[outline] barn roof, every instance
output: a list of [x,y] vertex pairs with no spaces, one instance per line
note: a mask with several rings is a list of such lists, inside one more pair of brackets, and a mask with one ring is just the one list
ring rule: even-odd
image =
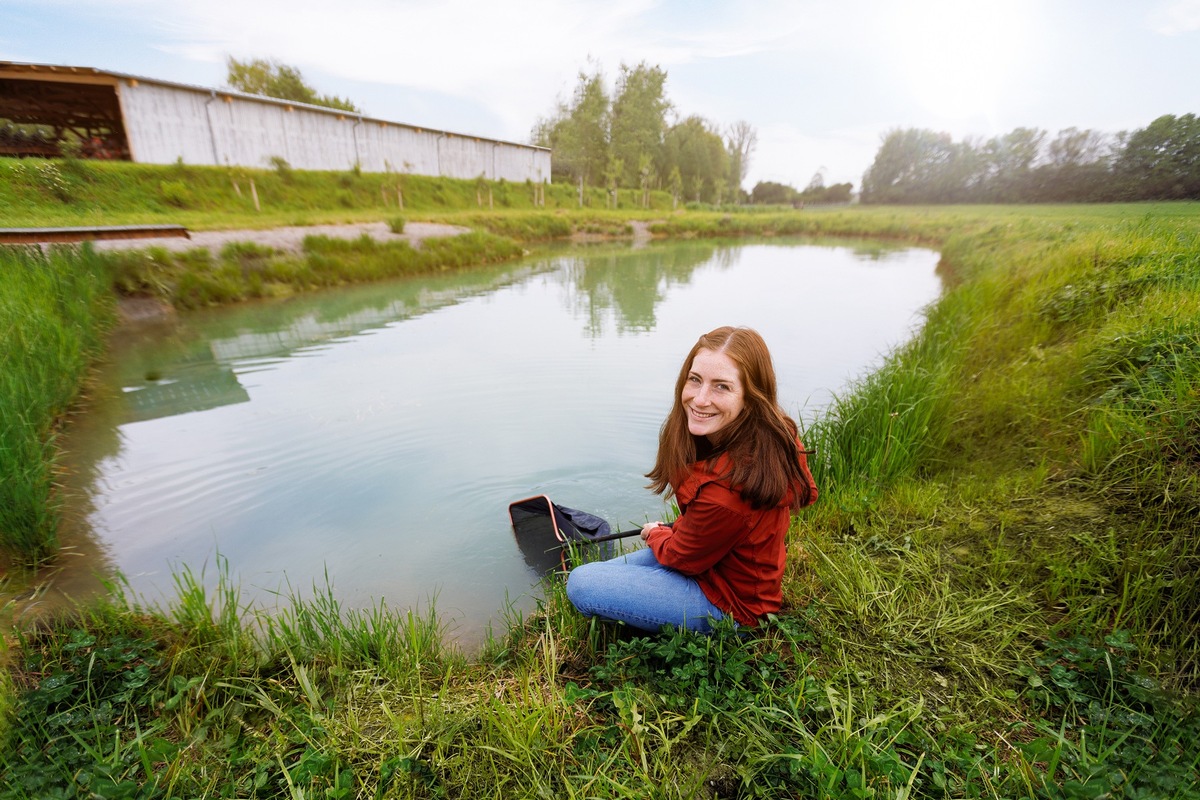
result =
[[114,90],[120,82],[153,84],[180,90],[220,96],[231,96],[254,102],[289,107],[298,107],[315,112],[395,125],[400,127],[538,150],[549,150],[539,146],[390,120],[359,113],[222,89],[169,81],[91,67],[6,61],[0,61],[0,117],[21,124],[41,124],[83,131],[107,128],[111,130],[119,129],[121,122],[119,94]]

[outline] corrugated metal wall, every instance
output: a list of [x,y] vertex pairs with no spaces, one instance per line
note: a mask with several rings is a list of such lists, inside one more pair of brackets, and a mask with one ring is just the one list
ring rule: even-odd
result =
[[121,80],[118,90],[132,157],[135,162],[169,164],[181,159],[187,164],[268,167],[273,156],[285,159],[294,169],[345,170],[358,166],[367,172],[398,172],[469,179],[481,176],[493,180],[547,182],[550,178],[550,151],[542,148],[413,127],[366,118],[344,112],[320,110],[307,106],[136,80]]

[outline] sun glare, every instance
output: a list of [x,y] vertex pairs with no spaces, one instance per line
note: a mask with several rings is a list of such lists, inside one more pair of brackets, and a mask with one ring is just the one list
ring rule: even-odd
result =
[[916,100],[930,112],[950,120],[994,116],[999,98],[1011,83],[1021,62],[1022,45],[1027,33],[1022,24],[1023,15],[1018,2],[962,2],[958,0],[923,0],[898,6],[895,32],[904,72]]

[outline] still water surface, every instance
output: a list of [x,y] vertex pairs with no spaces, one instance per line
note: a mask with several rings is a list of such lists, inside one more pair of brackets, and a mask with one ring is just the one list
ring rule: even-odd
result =
[[940,289],[935,252],[869,244],[828,246],[775,240],[768,243],[671,243],[641,248],[578,248],[532,256],[520,264],[369,286],[184,316],[172,322],[132,326],[119,332],[94,401],[67,437],[77,527],[64,537],[75,555],[59,583],[81,594],[95,575],[123,575],[136,595],[154,604],[168,603],[175,591],[173,575],[185,566],[214,584],[217,558],[225,559],[244,599],[271,608],[280,592],[305,595],[329,581],[343,606],[435,607],[451,624],[450,635],[466,643],[477,640],[507,604],[530,609],[539,578],[515,545],[506,512],[509,502],[535,493],[601,515],[621,529],[662,516],[663,502],[643,488],[681,361],[699,334],[723,324],[754,326],[773,350],[784,408],[808,419],[835,393],[909,336]]

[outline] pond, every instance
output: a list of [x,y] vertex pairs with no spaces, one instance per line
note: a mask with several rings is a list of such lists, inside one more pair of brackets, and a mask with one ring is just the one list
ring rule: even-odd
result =
[[66,433],[67,485],[72,498],[56,591],[79,597],[120,574],[138,599],[163,606],[176,594],[175,577],[185,568],[213,587],[222,563],[246,600],[270,609],[281,594],[305,596],[328,585],[344,607],[434,608],[450,625],[449,636],[469,645],[502,620],[505,608],[531,609],[541,577],[515,545],[507,504],[535,493],[596,514],[622,529],[663,516],[664,502],[643,487],[682,359],[700,334],[723,324],[754,326],[773,350],[783,408],[808,420],[837,392],[909,337],[940,290],[935,252],[865,242],[824,244],[790,239],[731,243],[698,241],[543,250],[516,264],[345,289],[125,326],[118,331],[89,406]]

